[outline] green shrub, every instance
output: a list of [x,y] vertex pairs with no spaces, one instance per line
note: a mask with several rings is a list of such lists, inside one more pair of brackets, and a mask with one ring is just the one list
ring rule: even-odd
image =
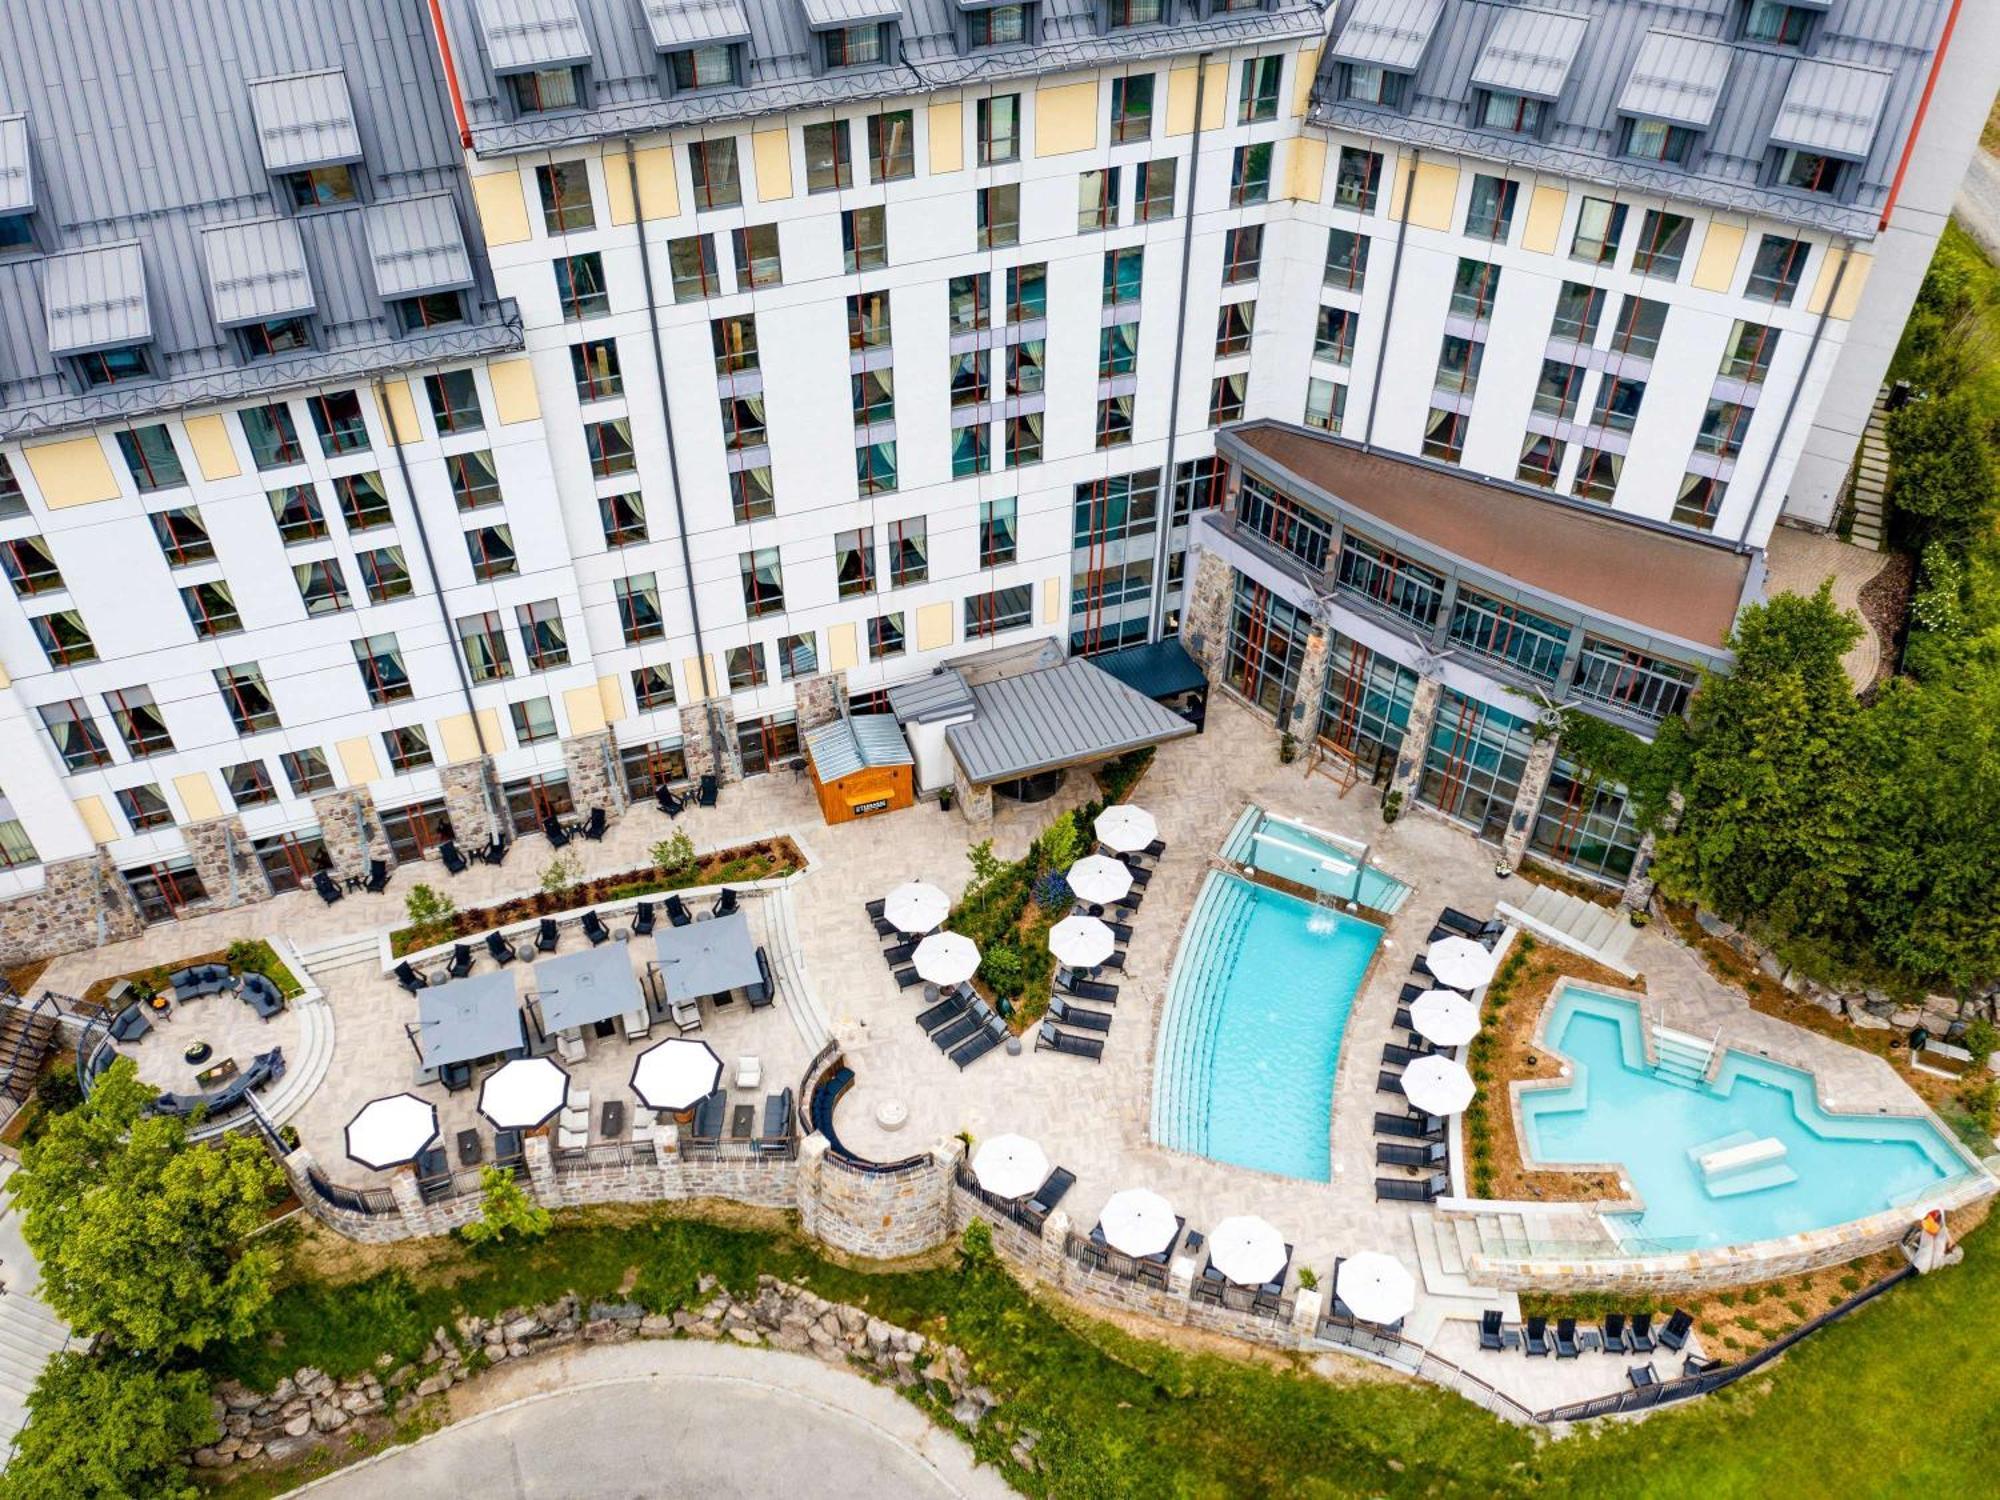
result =
[[415,947],[424,948],[445,942],[454,935],[457,915],[456,903],[427,883],[419,883],[406,895],[406,912]]
[[985,949],[982,954],[978,974],[996,994],[1010,998],[1022,994],[1025,966],[1022,951],[1010,945],[1002,944]]
[[960,1252],[963,1259],[969,1266],[982,1267],[990,1264],[996,1259],[991,1228],[983,1219],[973,1218],[967,1224],[961,1236]]
[[669,877],[684,879],[693,875],[697,865],[697,857],[692,838],[683,830],[676,830],[668,838],[654,844],[650,851],[653,864]]
[[548,1234],[552,1221],[549,1211],[530,1199],[511,1173],[497,1166],[487,1166],[482,1173],[482,1216],[462,1226],[458,1232],[466,1242],[475,1245],[495,1245],[512,1240],[539,1240]]
[[542,893],[553,896],[560,896],[578,883],[581,877],[581,864],[577,857],[571,854],[557,854],[545,867],[540,877],[539,884]]

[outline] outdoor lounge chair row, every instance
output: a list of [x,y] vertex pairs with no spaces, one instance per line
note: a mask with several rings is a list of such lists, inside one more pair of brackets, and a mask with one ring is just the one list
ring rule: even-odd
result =
[[966,984],[962,984],[936,1004],[919,1013],[917,1021],[935,1045],[961,1070],[1003,1043],[1010,1033],[1005,1020]]
[[[1693,1326],[1692,1314],[1676,1308],[1665,1327],[1654,1331],[1651,1311],[1634,1314],[1614,1313],[1606,1315],[1598,1329],[1579,1329],[1575,1318],[1560,1318],[1551,1337],[1547,1316],[1529,1316],[1522,1331],[1504,1328],[1502,1311],[1490,1308],[1482,1313],[1480,1340],[1481,1349],[1498,1351],[1519,1348],[1529,1357],[1545,1357],[1553,1351],[1557,1358],[1574,1358],[1587,1351],[1600,1351],[1608,1355],[1651,1354],[1661,1347],[1676,1352],[1684,1350]],[[1713,1368],[1713,1362],[1702,1361],[1703,1368]]]
[[1448,906],[1443,909],[1427,941],[1437,941],[1445,937],[1456,936],[1468,938],[1485,946],[1491,948],[1505,931],[1506,923],[1498,918],[1483,921]]

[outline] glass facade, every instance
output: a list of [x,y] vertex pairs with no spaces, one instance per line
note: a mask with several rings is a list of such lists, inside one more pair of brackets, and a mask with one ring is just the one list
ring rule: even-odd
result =
[[1239,574],[1230,620],[1225,675],[1228,685],[1273,715],[1296,699],[1307,640],[1313,629],[1311,619],[1261,585]]
[[1419,677],[1413,671],[1336,632],[1328,640],[1326,673],[1322,685],[1318,738],[1329,749],[1354,763],[1364,780],[1384,782],[1393,770],[1406,728]]
[[1587,779],[1573,762],[1558,756],[1531,835],[1530,848],[1557,864],[1609,882],[1622,882],[1631,874],[1641,836],[1633,820],[1628,793],[1622,785]]
[[1470,825],[1480,837],[1497,841],[1504,832],[1533,743],[1531,723],[1445,688],[1442,693],[1419,787],[1418,798],[1455,820]]

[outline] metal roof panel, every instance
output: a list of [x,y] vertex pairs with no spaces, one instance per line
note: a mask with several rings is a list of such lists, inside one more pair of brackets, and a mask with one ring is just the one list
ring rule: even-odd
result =
[[592,50],[575,0],[476,0],[477,17],[491,67],[496,74],[520,73],[585,64],[592,60]]
[[274,174],[361,160],[364,154],[344,71],[338,68],[253,81],[248,90],[265,167]]
[[365,212],[366,235],[377,291],[386,301],[472,287],[475,275],[451,193],[440,193],[375,205]]
[[924,677],[893,686],[888,690],[891,705],[898,720],[903,723],[924,722],[972,713],[974,705],[972,694],[963,675],[955,669],[945,668]]
[[1769,137],[1776,144],[1857,161],[1866,161],[1874,144],[1893,77],[1889,72],[1819,59],[1804,59],[1795,64]]
[[1705,131],[1712,126],[1729,72],[1733,49],[1721,41],[1661,30],[1647,31],[1618,100],[1619,112]]
[[823,785],[872,766],[914,764],[914,758],[894,714],[861,714],[828,722],[806,734],[806,747],[818,780]]
[[742,0],[644,0],[644,9],[655,49],[661,52],[672,52],[702,46],[748,42],[751,37],[750,22]]
[[1355,0],[1329,52],[1338,61],[1378,66],[1400,72],[1412,72],[1419,66],[1438,24],[1445,0]]
[[816,31],[900,19],[902,12],[900,0],[799,0],[809,26]]
[[17,215],[31,212],[36,206],[26,114],[0,116],[0,214]]
[[226,328],[311,313],[317,307],[303,245],[296,220],[270,218],[208,229],[202,237],[211,305],[217,324]]
[[139,242],[129,241],[51,256],[46,263],[43,289],[50,352],[61,356],[148,343],[153,339],[153,324],[146,290],[144,253]]
[[1582,15],[1521,6],[1505,9],[1496,20],[1470,76],[1476,86],[1548,100],[1559,98],[1590,22]]
[[970,783],[983,784],[1115,755],[1194,732],[1195,727],[1083,658],[1072,658],[1051,666],[973,686],[974,719],[947,728],[947,743]]

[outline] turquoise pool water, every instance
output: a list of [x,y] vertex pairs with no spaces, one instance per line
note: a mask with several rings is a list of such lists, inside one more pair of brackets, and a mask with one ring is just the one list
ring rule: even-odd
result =
[[1355,901],[1380,913],[1395,914],[1408,894],[1408,886],[1361,861],[1366,847],[1254,807],[1245,811],[1221,849],[1222,857],[1290,880],[1343,900]]
[[1699,1077],[1700,1059],[1680,1060],[1671,1036],[1649,1065],[1642,1042],[1643,1021],[1637,1002],[1571,986],[1557,1002],[1546,1036],[1572,1063],[1571,1081],[1560,1089],[1527,1091],[1521,1098],[1527,1152],[1541,1162],[1619,1162],[1646,1211],[1609,1217],[1622,1238],[1658,1248],[1700,1248],[1739,1244],[1838,1225],[1913,1201],[1969,1166],[1926,1119],[1832,1114],[1819,1107],[1812,1075],[1748,1054],[1729,1050],[1711,1082]]
[[1351,1003],[1382,934],[1374,925],[1219,872],[1211,872],[1197,898],[1173,971],[1156,1059],[1152,1130],[1161,1145],[1293,1178],[1326,1182],[1330,1176],[1330,1111],[1335,1070]]

